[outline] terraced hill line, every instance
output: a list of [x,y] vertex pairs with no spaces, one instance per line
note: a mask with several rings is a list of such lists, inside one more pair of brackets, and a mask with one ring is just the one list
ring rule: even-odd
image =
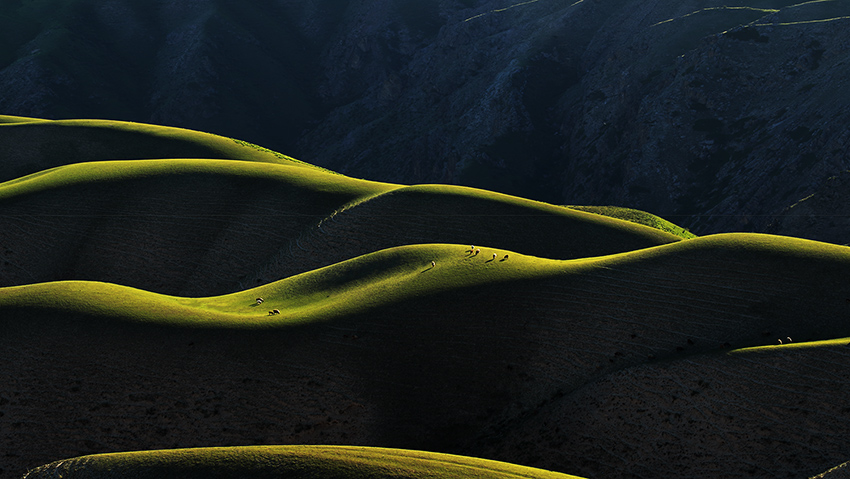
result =
[[657,229],[593,214],[587,214],[562,207],[472,188],[442,185],[414,185],[390,190],[349,205],[320,222],[315,228],[309,228],[295,241],[283,249],[246,284],[264,283],[321,267],[371,252],[403,245],[436,243],[465,244],[508,250],[538,257],[563,260],[612,254],[675,242],[681,238]]
[[[217,298],[186,299],[157,296],[154,301],[120,286],[60,283],[1,289],[0,383],[9,385],[2,409],[6,425],[0,441],[11,446],[15,471],[71,456],[108,451],[229,444],[369,444],[497,457],[514,426],[519,428],[538,411],[611,374],[641,365],[691,359],[736,347],[774,343],[777,337],[791,336],[798,341],[850,336],[846,317],[850,287],[844,279],[850,267],[850,248],[764,235],[735,234],[701,238],[603,258],[556,262],[512,253],[505,263],[467,255],[464,245],[419,245],[384,251],[251,290]],[[603,451],[558,470],[570,473],[576,464],[594,464],[609,460]],[[260,310],[252,300],[258,295],[267,299]],[[282,310],[280,316],[264,316],[272,307]],[[531,448],[527,460],[537,460]]]
[[322,446],[254,446],[129,452],[67,459],[46,465],[29,472],[24,479],[34,479],[59,476],[71,479],[93,479],[107,477],[111,479],[134,478],[160,478],[164,475],[186,478],[205,478],[211,475],[221,479],[250,477],[254,479],[311,477],[334,478],[388,478],[409,477],[442,479],[480,477],[512,479],[581,479],[574,476],[494,461],[446,454],[372,447]]
[[[201,296],[229,293],[287,277],[384,248],[422,242],[468,241],[535,255],[562,258],[615,253],[680,240],[674,236],[655,229],[531,201],[483,191],[449,186],[407,187],[358,180],[299,167],[239,161],[174,159],[75,163],[0,184],[0,215],[6,228],[0,231],[0,287],[75,278],[117,283],[167,294]],[[403,188],[404,194],[385,196],[380,193]],[[352,202],[358,205],[330,216]]]
[[478,454],[555,469],[570,467],[579,474],[594,474],[600,477],[688,478],[799,478],[810,477],[843,461],[850,453],[846,439],[850,424],[850,377],[846,374],[850,361],[850,338],[835,341],[737,351],[722,355],[702,355],[676,361],[646,364],[614,373],[538,410],[527,420],[511,424],[509,438],[491,450],[476,450]]
[[177,128],[137,123],[102,120],[45,120],[16,117],[0,116],[0,176],[0,182],[9,180],[59,166],[76,163],[107,160],[132,159],[201,158],[253,161],[277,164],[302,166],[323,171],[328,171],[292,158],[248,143],[207,133]]

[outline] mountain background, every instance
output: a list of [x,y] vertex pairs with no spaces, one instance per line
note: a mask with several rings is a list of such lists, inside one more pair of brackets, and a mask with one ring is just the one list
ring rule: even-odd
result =
[[840,0],[798,3],[781,0],[748,0],[732,8],[719,1],[595,0],[428,0],[262,0],[92,1],[18,0],[0,5],[0,113],[58,119],[88,117],[140,121],[202,130],[247,140],[350,176],[401,183],[444,183],[470,185],[559,204],[612,204],[650,211],[702,234],[724,231],[770,232],[846,244],[850,225],[840,187],[850,166],[848,83],[850,76],[850,5]]

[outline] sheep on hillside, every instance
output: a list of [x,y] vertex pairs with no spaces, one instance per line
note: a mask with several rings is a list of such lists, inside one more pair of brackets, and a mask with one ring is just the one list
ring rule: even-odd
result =
[[277,309],[272,309],[274,310],[270,310],[268,314],[270,316],[278,314],[281,314],[279,310]]
[[476,256],[480,253],[480,249],[475,249],[473,255]]
[[431,262],[431,266],[432,268],[436,266],[436,262],[432,260]]
[[497,254],[495,253],[493,253],[492,258],[492,260],[495,260],[497,258]]
[[256,304],[258,304],[258,305],[263,303],[264,301],[264,299],[260,297],[259,297],[257,298],[256,299]]

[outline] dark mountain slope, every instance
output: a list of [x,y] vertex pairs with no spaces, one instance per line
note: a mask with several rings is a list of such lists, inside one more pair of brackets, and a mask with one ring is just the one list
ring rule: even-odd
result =
[[[759,410],[782,403],[781,411],[790,410],[799,393],[785,390],[782,397],[756,393],[751,379],[762,376],[759,367],[721,354],[727,348],[775,343],[777,337],[791,336],[797,342],[850,336],[846,315],[850,288],[845,280],[850,258],[847,248],[770,236],[722,235],[677,243],[603,259],[555,262],[512,254],[507,263],[466,256],[462,245],[423,245],[390,250],[229,297],[192,300],[160,298],[146,307],[141,295],[115,286],[61,283],[5,288],[0,299],[2,318],[0,380],[8,386],[3,394],[3,439],[13,472],[65,457],[97,452],[228,444],[367,444],[520,459],[524,462],[595,476],[628,477],[658,460],[654,437],[632,432],[668,426],[672,434],[699,434],[675,450],[708,455],[706,461],[725,464],[726,451],[759,451],[750,438],[785,441],[787,430],[799,430],[801,440],[782,442],[789,471],[799,475],[849,452],[840,441],[809,459],[806,438],[821,429],[827,436],[845,423],[828,414],[788,414],[782,427],[724,436],[725,448],[688,450],[701,440],[714,441],[704,408],[683,408],[677,422],[662,425],[635,405],[622,408],[629,416],[612,428],[618,417],[601,420],[608,439],[633,452],[613,462],[609,450],[584,446],[574,455],[558,434],[588,436],[566,408],[616,401],[621,390],[598,387],[642,367],[653,382],[675,374],[687,378],[679,393],[690,394],[692,365],[704,362],[743,378],[711,391],[721,404],[751,404],[749,408],[729,408],[730,420],[757,421]],[[837,397],[808,366],[839,374],[847,355],[814,356],[788,368],[799,373],[790,384],[821,389],[808,395],[814,405],[832,398],[839,407],[847,398],[840,378]],[[294,316],[263,325],[263,312],[252,309],[253,297],[263,295],[272,304],[300,301],[291,294],[313,297],[315,309],[293,309]],[[774,457],[754,453],[744,462],[729,462],[729,476],[772,477]],[[350,282],[380,280],[383,270],[404,270],[399,282],[390,277],[348,303],[333,296]],[[700,463],[689,455],[670,454],[656,477],[666,477]],[[548,410],[554,411],[540,443],[516,443],[533,432]],[[175,301],[195,306],[197,313],[170,318],[162,306]],[[226,301],[238,309],[234,318],[214,310]],[[421,272],[427,257],[437,258],[438,268]],[[647,392],[635,389],[624,393],[640,402]],[[197,320],[222,314],[217,326]],[[127,295],[140,300],[112,302]],[[592,400],[582,396],[597,387]],[[779,380],[776,371],[764,380]]]
[[814,191],[823,181],[848,167],[847,108],[849,6],[842,0],[799,3],[786,0],[753,0],[734,7],[715,0],[700,3],[635,0],[561,2],[543,0],[531,2],[430,0],[425,2],[334,0],[236,2],[232,0],[179,1],[153,4],[139,0],[112,0],[108,2],[43,0],[0,6],[0,28],[7,40],[0,52],[0,112],[29,116],[115,118],[189,127],[246,139],[350,175],[400,183],[462,183],[561,204],[614,204],[642,209],[676,220],[699,234],[732,230],[765,231],[770,218]]
[[847,245],[850,241],[850,174],[850,170],[845,170],[836,175],[829,178],[810,195],[787,208],[774,218],[768,229],[771,234],[792,235],[807,238],[817,238],[833,243]]

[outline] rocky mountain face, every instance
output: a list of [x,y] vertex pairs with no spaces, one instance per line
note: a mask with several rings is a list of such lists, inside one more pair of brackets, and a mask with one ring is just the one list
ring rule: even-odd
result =
[[[280,0],[76,1],[37,0],[0,5],[0,112],[53,118],[90,117],[144,121],[204,130],[248,140],[352,176],[393,182],[466,184],[561,204],[613,204],[647,210],[700,232],[771,230],[785,208],[822,189],[827,179],[850,167],[850,142],[847,80],[850,76],[850,6],[843,0],[797,3],[786,0],[753,0],[732,8],[719,1],[599,0],[426,0]],[[803,236],[807,233],[787,223],[784,233]],[[843,244],[850,230],[836,233]]]

